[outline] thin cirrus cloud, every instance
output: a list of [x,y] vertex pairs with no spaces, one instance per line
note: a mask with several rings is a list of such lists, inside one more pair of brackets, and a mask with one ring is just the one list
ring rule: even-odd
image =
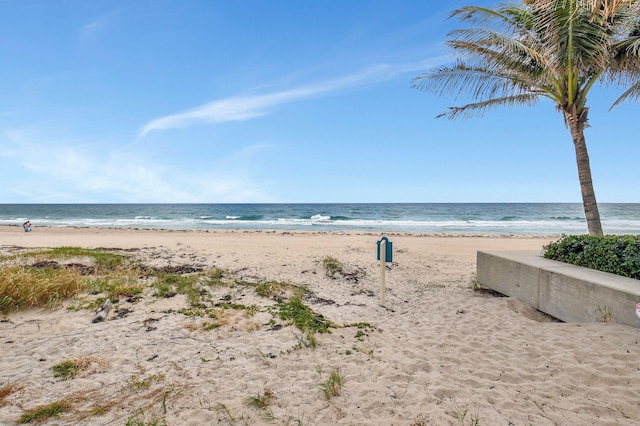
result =
[[87,24],[80,28],[79,38],[81,43],[87,43],[91,41],[97,37],[106,30],[111,24],[113,18],[112,13],[99,18],[92,22]]
[[361,72],[336,79],[288,90],[267,94],[235,96],[211,102],[187,111],[151,120],[140,129],[138,136],[142,137],[153,131],[158,131],[170,129],[185,128],[200,124],[234,121],[244,121],[269,114],[275,106],[302,100],[316,96],[331,94],[343,90],[383,81],[389,80],[401,74],[418,71],[433,66],[434,61],[421,61],[419,62],[390,65],[379,65],[365,70]]

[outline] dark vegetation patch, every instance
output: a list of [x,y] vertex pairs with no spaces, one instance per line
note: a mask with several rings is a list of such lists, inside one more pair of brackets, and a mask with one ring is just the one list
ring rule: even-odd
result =
[[124,318],[133,312],[132,310],[125,308],[121,308],[117,310],[116,309],[114,319],[120,319]]
[[199,265],[168,265],[170,266],[156,267],[152,268],[153,273],[160,273],[182,275],[196,273],[201,272],[205,269]]
[[334,328],[337,326],[322,315],[315,312],[305,305],[300,298],[293,296],[288,302],[277,304],[278,314],[282,320],[288,321],[299,329],[304,332],[311,332],[328,333],[330,328]]
[[82,263],[70,263],[66,264],[57,262],[52,260],[43,260],[30,265],[29,267],[35,269],[70,269],[75,270],[82,275],[92,275],[97,272],[97,268],[95,266],[80,264]]
[[543,256],[548,259],[556,260],[571,264],[635,279],[640,279],[640,236],[634,235],[609,235],[601,237],[596,237],[588,235],[566,235],[544,247]]
[[324,305],[332,305],[336,303],[334,300],[321,298],[314,294],[309,292],[303,296],[303,300],[308,302],[310,303]]

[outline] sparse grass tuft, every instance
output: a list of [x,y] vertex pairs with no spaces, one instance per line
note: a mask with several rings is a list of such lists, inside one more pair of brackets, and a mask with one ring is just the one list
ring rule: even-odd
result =
[[64,380],[72,379],[79,375],[83,371],[87,370],[91,365],[93,363],[100,365],[107,365],[104,361],[95,357],[87,357],[83,356],[75,359],[69,359],[61,362],[51,367],[55,378],[60,378]]
[[[460,408],[455,406],[455,411],[454,413],[461,426],[480,426],[480,421],[478,415],[471,415],[468,407]],[[466,416],[469,415],[469,418]]]
[[125,256],[98,249],[92,249],[76,247],[59,247],[49,249],[32,251],[21,254],[15,257],[35,257],[39,259],[66,259],[82,257],[89,257],[98,269],[117,269],[125,267],[129,263],[129,259]]
[[8,384],[0,388],[0,407],[3,406],[3,402],[5,398],[6,398],[13,393],[21,389],[23,387],[22,386],[14,384]]
[[59,378],[63,380],[67,380],[76,377],[83,367],[83,365],[80,361],[76,360],[66,360],[55,365],[51,368],[54,374],[54,377]]
[[339,260],[332,256],[325,256],[321,261],[323,268],[324,266],[326,277],[333,278],[336,273],[341,273],[344,271],[344,267],[343,263],[339,261]]
[[477,279],[477,278],[474,277],[471,282],[471,288],[473,292],[478,291],[482,289],[483,288],[482,286]]
[[274,398],[274,394],[268,389],[264,389],[263,393],[258,393],[257,395],[249,397],[245,399],[246,404],[260,410],[265,410],[269,405]]
[[612,321],[613,317],[612,318],[612,314],[607,306],[602,306],[598,305],[595,311],[597,313],[601,316],[600,317],[599,321],[607,324]]
[[332,397],[341,395],[344,382],[344,377],[339,370],[334,370],[330,372],[329,378],[321,384],[321,389],[324,395],[327,400]]
[[102,416],[106,414],[107,413],[107,409],[104,407],[99,405],[94,407],[91,410],[91,415],[94,416]]
[[165,376],[162,374],[156,374],[148,377],[144,379],[139,379],[136,375],[132,375],[127,381],[127,385],[129,389],[135,391],[149,389],[153,382],[158,382],[164,379]]
[[125,426],[167,426],[166,420],[162,417],[158,416],[154,414],[146,415],[142,409],[139,409],[126,419]]
[[157,290],[154,296],[164,297],[173,292],[186,295],[191,306],[197,308],[202,307],[201,297],[202,295],[202,288],[198,285],[199,281],[199,276],[195,275],[180,275],[162,272],[157,275],[156,281],[154,285]]
[[312,333],[311,332],[307,332],[306,336],[309,346],[313,349],[315,349],[317,346],[317,340],[316,336]]
[[216,407],[215,409],[216,413],[224,415],[232,424],[234,424],[239,421],[245,421],[245,424],[247,424],[245,420],[244,415],[237,416],[233,414],[233,413],[224,403],[220,403],[218,402]]
[[138,279],[139,275],[139,271],[135,269],[125,268],[126,269],[111,270],[104,274],[88,279],[87,282],[88,292],[91,294],[105,294],[107,298],[113,301],[117,301],[121,297],[129,297],[141,294],[144,288]]
[[256,294],[262,297],[273,297],[277,295],[281,294],[285,292],[288,286],[284,283],[276,281],[268,281],[257,284],[255,290]]
[[24,413],[17,422],[19,424],[25,424],[35,422],[44,422],[52,418],[55,418],[70,410],[70,405],[66,401],[62,400],[61,401],[57,401],[50,404],[34,408]]
[[241,310],[246,311],[249,315],[253,316],[254,315],[261,310],[260,309],[257,305],[248,305],[233,303],[222,303],[218,305],[221,309],[228,310]]
[[218,268],[215,268],[207,272],[207,278],[206,285],[211,286],[228,285],[223,280],[226,272],[222,269]]

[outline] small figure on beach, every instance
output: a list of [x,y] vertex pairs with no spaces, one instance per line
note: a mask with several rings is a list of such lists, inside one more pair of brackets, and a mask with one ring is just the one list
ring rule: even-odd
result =
[[97,312],[93,318],[92,322],[95,323],[103,321],[106,319],[108,314],[111,309],[112,305],[111,301],[108,299],[106,299],[103,304]]
[[31,232],[32,230],[32,225],[30,221],[28,221],[23,224],[23,228],[25,232]]

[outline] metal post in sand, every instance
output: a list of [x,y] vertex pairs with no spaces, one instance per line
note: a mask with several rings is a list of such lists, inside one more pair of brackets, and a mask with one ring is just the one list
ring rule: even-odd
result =
[[386,292],[385,283],[386,261],[386,244],[383,242],[380,246],[380,271],[381,275],[380,284],[380,305],[385,307]]

